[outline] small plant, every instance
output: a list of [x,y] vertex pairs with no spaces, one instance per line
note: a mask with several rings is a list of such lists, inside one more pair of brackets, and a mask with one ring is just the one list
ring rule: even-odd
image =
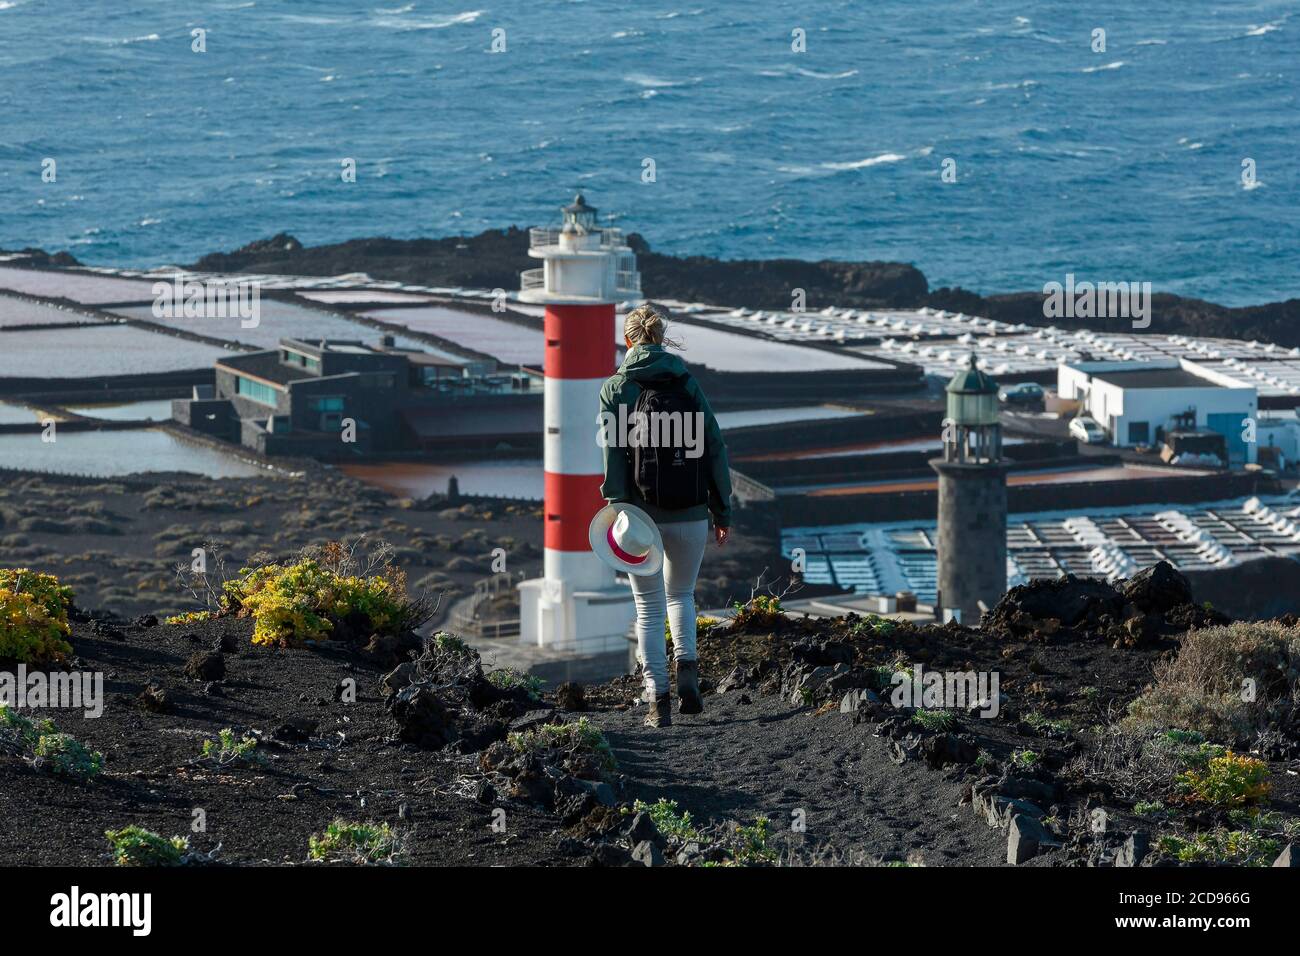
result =
[[114,865],[121,866],[150,867],[177,866],[184,864],[189,842],[181,837],[164,838],[158,834],[135,825],[131,825],[119,830],[104,831]]
[[165,618],[164,624],[168,625],[189,625],[204,622],[212,618],[212,612],[208,610],[201,610],[197,611],[185,612]]
[[774,595],[754,594],[746,603],[734,602],[734,626],[739,627],[750,625],[770,628],[783,619],[783,610],[780,597]]
[[73,591],[54,576],[26,569],[0,569],[0,658],[41,666],[63,662],[73,650],[66,638],[71,634],[67,613],[73,602]]
[[535,753],[551,750],[562,750],[591,756],[601,770],[612,771],[618,766],[605,735],[584,717],[575,722],[543,725],[535,729],[508,735],[507,744],[518,753]]
[[33,749],[34,756],[33,765],[38,769],[45,769],[54,774],[81,780],[87,780],[99,773],[103,767],[103,754],[88,749],[71,735],[64,733],[41,734]]
[[855,622],[849,631],[855,637],[878,636],[886,636],[892,633],[898,626],[898,621],[872,614],[867,614]]
[[1134,812],[1139,816],[1151,818],[1161,818],[1168,815],[1168,811],[1164,803],[1157,801],[1138,801],[1134,806]]
[[263,762],[263,756],[256,751],[259,742],[255,736],[246,735],[237,741],[232,728],[224,728],[219,733],[217,740],[205,739],[200,760],[222,766],[259,764]]
[[374,824],[346,821],[342,819],[334,819],[323,833],[312,835],[309,839],[308,858],[314,861],[346,862],[367,865],[372,864],[393,863],[401,851],[400,842],[396,834],[387,823]]
[[1010,759],[1013,766],[1023,769],[1032,769],[1039,764],[1041,757],[1037,752],[1029,749],[1015,750],[1011,755]]
[[1266,797],[1270,789],[1267,779],[1268,765],[1262,760],[1229,752],[1209,759],[1204,769],[1192,769],[1178,776],[1178,785],[1188,794],[1188,799],[1218,807],[1233,808],[1255,803]]
[[0,750],[22,758],[35,769],[79,780],[88,780],[102,770],[104,757],[101,753],[91,751],[69,734],[59,733],[53,721],[46,719],[34,720],[0,703]]
[[432,648],[438,652],[460,656],[467,655],[471,650],[470,646],[462,639],[448,632],[439,631],[431,638]]
[[1071,728],[1070,723],[1065,720],[1048,718],[1040,712],[1036,711],[1026,714],[1024,721],[1037,733],[1047,735],[1055,734],[1062,735],[1068,734]]
[[1230,831],[1222,828],[1200,833],[1187,838],[1171,835],[1161,836],[1157,842],[1157,849],[1163,854],[1187,863],[1216,864],[1228,864],[1248,866],[1269,866],[1280,851],[1281,845],[1277,840],[1244,830]]
[[623,814],[648,813],[660,833],[666,837],[673,838],[683,841],[696,841],[700,839],[700,835],[694,826],[690,811],[679,811],[677,802],[666,798],[661,798],[651,805],[641,800],[636,800],[630,810],[624,807]]
[[503,668],[489,673],[486,678],[491,684],[501,691],[510,692],[520,689],[525,691],[529,699],[535,701],[540,699],[542,686],[546,682],[541,678],[531,674],[523,673],[511,668]]
[[974,764],[975,768],[981,771],[989,771],[996,765],[996,761],[994,757],[985,750],[981,749],[978,753]]
[[777,851],[769,845],[770,833],[770,820],[764,816],[757,816],[751,826],[737,826],[735,834],[735,842],[731,852],[731,860],[734,865],[744,866],[763,865],[775,862],[777,858]]
[[928,731],[937,732],[945,732],[951,730],[956,725],[956,719],[951,711],[934,709],[919,709],[912,715],[912,720]]

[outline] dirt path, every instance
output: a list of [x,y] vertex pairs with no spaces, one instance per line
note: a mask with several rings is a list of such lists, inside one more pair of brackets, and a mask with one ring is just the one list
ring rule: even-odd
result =
[[[857,862],[904,860],[917,851],[926,865],[1004,865],[1007,838],[977,821],[968,807],[958,807],[962,784],[954,771],[934,771],[918,761],[896,766],[889,758],[888,742],[873,736],[870,724],[853,725],[852,719],[837,712],[818,717],[775,696],[754,696],[752,703],[742,703],[743,694],[733,693],[706,697],[706,713],[697,717],[674,716],[674,727],[656,731],[641,725],[645,707],[591,714],[591,719],[603,728],[635,795],[649,802],[667,796],[698,819],[733,820],[748,824],[759,813],[770,818],[775,842],[805,857],[826,847]],[[791,832],[796,810],[804,810],[806,832]]]

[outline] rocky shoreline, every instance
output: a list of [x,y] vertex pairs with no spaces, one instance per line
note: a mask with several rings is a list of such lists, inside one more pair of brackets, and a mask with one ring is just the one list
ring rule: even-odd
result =
[[[805,289],[807,309],[816,310],[829,306],[867,308],[932,308],[959,311],[1011,323],[1097,331],[1132,332],[1130,318],[1045,318],[1042,292],[979,293],[959,287],[932,289],[923,273],[910,264],[872,261],[722,260],[704,256],[679,257],[655,253],[645,238],[633,232],[627,239],[637,254],[644,287],[653,297],[759,309],[789,309],[793,288]],[[528,230],[513,226],[468,236],[407,240],[374,237],[309,247],[284,232],[231,251],[209,253],[188,266],[197,270],[321,276],[363,272],[375,279],[425,285],[517,289],[520,271],[537,266],[527,255]],[[1229,337],[1272,342],[1285,347],[1300,347],[1300,298],[1243,307],[1232,307],[1166,293],[1152,296],[1150,333]],[[25,249],[26,265],[65,268],[80,265],[70,253]]]

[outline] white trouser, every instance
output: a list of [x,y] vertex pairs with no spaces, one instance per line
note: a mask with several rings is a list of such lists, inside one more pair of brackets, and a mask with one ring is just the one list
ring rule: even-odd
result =
[[672,637],[675,661],[696,660],[696,608],[694,590],[708,536],[709,522],[703,519],[697,521],[660,523],[658,527],[662,537],[665,555],[661,573],[647,576],[630,575],[637,613],[636,628],[639,660],[643,668],[647,698],[651,700],[670,691],[666,656],[665,617]]

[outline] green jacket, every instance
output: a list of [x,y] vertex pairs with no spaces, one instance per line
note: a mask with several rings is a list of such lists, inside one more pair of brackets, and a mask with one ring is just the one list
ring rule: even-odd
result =
[[604,442],[604,479],[600,491],[605,500],[631,503],[643,509],[658,523],[684,522],[703,519],[711,515],[716,526],[730,528],[732,487],[727,452],[718,423],[704,395],[679,356],[669,353],[662,345],[636,345],[628,351],[620,369],[603,384],[600,394],[600,421],[619,420],[619,405],[625,405],[629,415],[635,407],[642,388],[638,382],[668,377],[684,377],[686,391],[698,405],[704,416],[705,434],[704,454],[709,465],[708,503],[685,509],[668,510],[657,508],[645,502],[636,487],[632,469],[632,449],[612,442]]

